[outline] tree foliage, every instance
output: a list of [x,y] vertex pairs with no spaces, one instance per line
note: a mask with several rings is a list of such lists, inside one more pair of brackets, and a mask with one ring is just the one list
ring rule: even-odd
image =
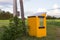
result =
[[1,11],[0,12],[0,20],[7,20],[13,17],[13,14],[9,12]]
[[45,17],[48,19],[57,19],[57,17],[47,15],[49,16]]

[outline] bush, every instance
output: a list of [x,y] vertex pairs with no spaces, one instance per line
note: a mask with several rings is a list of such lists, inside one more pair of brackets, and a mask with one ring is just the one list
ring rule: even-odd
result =
[[3,35],[2,36],[2,40],[16,40],[18,38],[22,38],[20,37],[24,36],[24,30],[25,32],[24,27],[22,21],[23,20],[21,20],[17,17],[15,17],[10,20],[10,24],[9,27],[4,26],[4,30],[5,28]]

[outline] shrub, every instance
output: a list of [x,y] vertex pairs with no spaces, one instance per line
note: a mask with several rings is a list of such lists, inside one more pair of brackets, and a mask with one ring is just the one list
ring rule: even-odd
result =
[[24,27],[22,21],[23,20],[21,20],[17,17],[13,17],[15,18],[10,19],[10,25],[8,27],[4,26],[4,30],[5,28],[3,35],[2,36],[2,40],[16,40],[18,38],[22,38],[20,37],[24,36]]

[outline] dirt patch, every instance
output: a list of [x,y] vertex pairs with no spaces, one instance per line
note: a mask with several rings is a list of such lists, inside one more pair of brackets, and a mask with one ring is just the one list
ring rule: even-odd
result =
[[56,40],[60,40],[60,28],[56,28]]

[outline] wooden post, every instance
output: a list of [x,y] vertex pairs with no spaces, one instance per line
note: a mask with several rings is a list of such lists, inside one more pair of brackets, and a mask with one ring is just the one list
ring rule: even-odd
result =
[[15,17],[17,14],[17,0],[13,0],[13,16]]
[[22,21],[24,28],[24,33],[26,36],[26,29],[25,22],[24,11],[23,4],[23,0],[20,0],[20,5],[21,15]]
[[25,21],[24,14],[23,2],[23,0],[20,0],[20,4],[21,14],[22,21]]

